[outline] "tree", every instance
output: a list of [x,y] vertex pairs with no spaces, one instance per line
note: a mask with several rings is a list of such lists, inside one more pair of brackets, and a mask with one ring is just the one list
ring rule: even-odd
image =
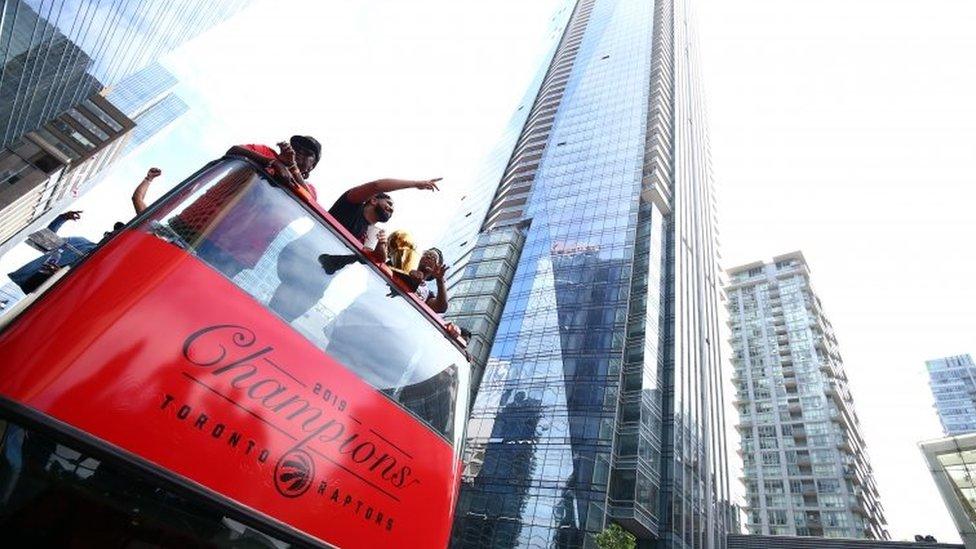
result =
[[636,549],[636,539],[634,535],[628,532],[614,522],[595,537],[596,544],[601,549]]

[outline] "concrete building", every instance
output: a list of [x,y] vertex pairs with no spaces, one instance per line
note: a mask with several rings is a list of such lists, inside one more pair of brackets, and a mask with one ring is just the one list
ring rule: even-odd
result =
[[800,538],[788,536],[735,535],[730,534],[728,538],[728,549],[964,549],[964,545],[921,541],[902,541],[822,538],[808,537]]
[[464,475],[453,540],[457,547],[594,547],[594,536],[612,520],[636,535],[642,548],[724,548],[727,530],[733,529],[728,489],[719,347],[719,276],[714,201],[691,1],[581,0],[567,4],[554,18],[554,46],[475,187],[465,200],[442,248],[455,269],[449,318],[473,331],[472,350],[485,367],[469,424]]
[[27,234],[41,228],[45,223],[33,228],[32,223],[59,203],[68,202],[78,194],[82,185],[116,159],[126,144],[127,138],[135,123],[96,93],[65,113],[55,117],[39,128],[30,131],[0,154],[0,178],[4,183],[0,188],[0,243],[0,255],[9,250],[18,234],[26,238]]
[[948,436],[972,432],[976,432],[976,365],[968,354],[925,361],[930,380],[930,385],[935,402],[935,407],[943,428],[944,434]]
[[835,334],[811,285],[808,265],[800,251],[775,257],[771,263],[756,262],[729,269],[726,291],[730,321],[735,405],[739,416],[740,450],[743,460],[747,503],[745,511],[747,531],[752,534],[849,538],[888,539],[885,519]]

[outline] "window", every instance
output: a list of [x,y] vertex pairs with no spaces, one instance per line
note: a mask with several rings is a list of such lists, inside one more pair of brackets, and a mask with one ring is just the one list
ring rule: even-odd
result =
[[95,149],[96,145],[92,142],[89,139],[60,119],[54,119],[51,123],[54,127],[65,135],[71,138],[81,145],[85,149],[90,151]]
[[817,480],[817,487],[818,493],[823,494],[835,494],[840,492],[840,485],[838,480],[826,479]]
[[109,135],[94,123],[83,115],[76,109],[72,109],[68,111],[68,115],[74,120],[83,126],[84,128],[103,141],[109,141]]
[[82,105],[94,114],[100,120],[117,132],[122,131],[123,127],[112,117],[90,99],[85,99],[82,103]]
[[785,510],[770,510],[766,512],[770,525],[783,525],[787,524],[787,514]]
[[50,174],[56,171],[64,165],[60,161],[50,154],[46,152],[40,152],[31,158],[30,162],[36,167],[47,174]]
[[0,471],[0,492],[4,495],[3,524],[5,545],[19,547],[203,547],[249,547],[271,549],[284,549],[293,546],[228,516],[215,504],[201,498],[183,496],[136,476],[123,469],[56,441],[40,431],[31,430],[0,420]]

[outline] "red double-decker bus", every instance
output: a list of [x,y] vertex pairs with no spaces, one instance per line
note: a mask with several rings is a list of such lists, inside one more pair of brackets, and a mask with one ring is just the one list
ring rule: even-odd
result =
[[452,337],[443,322],[382,266],[371,263],[352,237],[315,203],[272,182],[259,167],[241,159],[223,158],[183,182],[50,287],[4,327],[0,335],[0,527],[4,546],[59,547],[444,547],[448,542],[460,471],[459,455],[468,403],[469,368],[462,343]]

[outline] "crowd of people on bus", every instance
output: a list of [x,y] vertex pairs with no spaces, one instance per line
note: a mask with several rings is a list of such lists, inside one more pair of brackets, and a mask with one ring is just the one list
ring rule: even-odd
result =
[[[441,251],[434,247],[420,252],[409,232],[400,229],[388,235],[379,225],[390,221],[395,211],[391,193],[407,189],[438,191],[439,178],[424,180],[380,179],[348,189],[339,196],[328,210],[329,214],[359,242],[365,255],[373,261],[387,266],[395,278],[412,291],[435,312],[444,313],[448,306],[448,295],[444,279],[447,268]],[[174,225],[182,235],[207,234],[196,247],[196,254],[230,278],[245,269],[254,266],[272,240],[293,219],[278,219],[261,214],[263,203],[248,204],[240,198],[234,208],[251,209],[246,238],[240,238],[240,227],[222,229],[219,223],[211,227],[213,213],[233,195],[235,182],[229,180],[223,189],[219,183],[177,216]],[[244,158],[263,167],[273,179],[311,202],[317,202],[318,193],[308,178],[321,159],[321,145],[313,137],[297,135],[277,144],[277,150],[265,145],[254,144],[234,145],[224,156]],[[75,265],[100,244],[81,237],[58,238],[56,233],[66,221],[80,219],[81,211],[68,211],[58,216],[48,227],[57,244],[41,256],[8,275],[26,293],[36,291],[44,282],[61,269]],[[305,311],[321,297],[321,291],[308,287],[307,264],[287,259],[306,250],[299,250],[304,244],[300,238],[285,246],[280,255],[277,268],[281,283],[271,300],[271,308],[290,321]],[[163,173],[153,166],[135,189],[131,200],[137,216],[147,209],[145,197],[153,181]],[[344,263],[355,261],[355,256],[336,257],[323,254],[318,259],[326,274],[331,274]],[[116,223],[113,230],[104,234],[103,241],[122,228],[123,223]]]

